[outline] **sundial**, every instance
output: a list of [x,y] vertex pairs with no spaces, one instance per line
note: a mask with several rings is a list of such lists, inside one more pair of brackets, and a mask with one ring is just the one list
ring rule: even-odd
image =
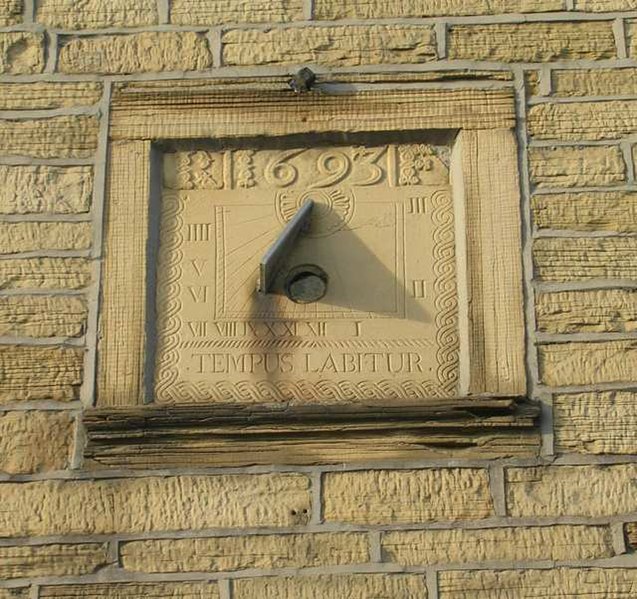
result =
[[175,149],[164,154],[157,276],[157,310],[154,394],[157,402],[220,402],[245,401],[336,402],[384,399],[452,396],[456,391],[458,376],[458,329],[454,219],[446,148],[423,143],[319,143],[313,146],[279,142],[278,147],[229,147]]

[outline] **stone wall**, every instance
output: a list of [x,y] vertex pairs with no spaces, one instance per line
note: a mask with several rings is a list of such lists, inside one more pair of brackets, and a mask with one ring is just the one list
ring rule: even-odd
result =
[[[636,597],[637,593],[637,253],[637,0],[171,0],[0,0],[0,598],[77,597],[363,598]],[[92,474],[82,469],[81,412],[93,402],[106,125],[112,81],[191,77],[285,74],[306,62],[321,73],[409,71],[445,71],[448,81],[470,70],[513,83],[517,94],[522,173],[528,372],[531,397],[543,402],[541,457],[535,460],[461,461],[438,460],[365,467],[265,467]]]

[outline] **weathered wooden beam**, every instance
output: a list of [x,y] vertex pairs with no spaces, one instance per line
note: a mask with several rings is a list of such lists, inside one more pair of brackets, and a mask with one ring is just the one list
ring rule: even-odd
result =
[[539,448],[538,405],[520,397],[478,397],[458,399],[436,399],[413,403],[326,405],[251,404],[148,406],[88,410],[83,417],[87,440],[85,455],[88,467],[119,467],[142,468],[186,466],[231,466],[262,464],[309,464],[440,457],[478,457],[483,458],[537,455]]

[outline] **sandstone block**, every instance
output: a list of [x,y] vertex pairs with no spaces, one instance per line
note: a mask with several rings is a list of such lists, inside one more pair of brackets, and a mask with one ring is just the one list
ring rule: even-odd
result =
[[536,294],[536,315],[538,329],[543,332],[555,333],[602,332],[629,332],[637,330],[637,291],[626,289],[606,289],[608,290],[568,291]]
[[634,590],[637,583],[637,569],[584,568],[578,569],[557,568],[550,570],[543,569],[531,570],[504,570],[498,571],[488,570],[441,572],[439,576],[440,598],[445,599],[532,599],[542,597],[578,597],[583,598],[603,597],[607,599],[629,599],[634,596]]
[[568,343],[540,345],[538,349],[540,375],[541,381],[550,386],[588,385],[601,383],[630,382],[637,380],[637,341],[623,341]]
[[234,599],[309,599],[313,598],[330,599],[367,599],[372,597],[398,599],[426,599],[428,595],[423,575],[391,574],[345,574],[337,575],[282,577],[268,577],[248,579],[238,579],[233,583]]
[[534,195],[532,199],[532,207],[535,226],[539,229],[565,229],[581,231],[598,231],[603,230],[617,232],[637,232],[637,193],[623,192],[587,192],[583,193],[569,193],[538,195]]
[[[61,470],[68,467],[73,438],[73,418],[66,412],[50,412],[18,411],[0,413],[0,471],[11,474],[26,474],[54,470]],[[0,549],[0,571],[2,570],[1,547]]]
[[18,400],[31,400],[50,399],[62,401],[76,400],[82,380],[83,360],[83,352],[80,348],[0,345],[0,404]]
[[69,29],[88,29],[108,27],[128,27],[148,25],[158,24],[157,3],[153,0],[110,0],[106,2],[99,0],[83,0],[80,4],[74,0],[40,0],[37,6],[36,21],[50,27]]
[[558,395],[553,398],[554,428],[556,449],[560,452],[574,452],[588,454],[637,454],[637,393],[619,391],[602,393],[586,393],[566,395]]
[[207,0],[173,0],[170,9],[170,22],[179,25],[198,25],[207,26],[215,24],[246,23],[277,23],[304,19],[303,0],[218,0],[214,2]]
[[366,533],[259,535],[189,539],[169,539],[126,542],[121,549],[122,562],[124,569],[145,572],[210,572],[240,570],[250,568],[266,569],[296,567],[311,567],[365,563],[370,559]]
[[0,254],[7,254],[34,251],[65,250],[81,250],[90,248],[92,240],[92,225],[88,222],[5,222],[0,224]]
[[182,476],[100,480],[52,481],[2,485],[3,509],[0,513],[0,535],[5,536],[127,533],[138,532],[191,530],[210,528],[291,526],[304,524],[309,520],[310,500],[309,481],[305,476],[292,474],[256,474],[250,475]]
[[380,0],[351,0],[347,2],[340,2],[336,0],[314,0],[314,16],[318,19],[340,19],[393,18],[443,16],[488,15],[506,13],[544,12],[564,10],[564,0],[492,0],[488,2],[476,0],[394,0],[387,2]]
[[89,284],[91,279],[91,262],[83,258],[32,258],[28,259],[0,259],[0,289],[65,289],[70,290],[86,288]]
[[528,131],[533,138],[547,140],[584,141],[611,140],[632,134],[637,126],[637,100],[605,100],[607,101],[538,104],[531,107],[528,112]]
[[26,296],[0,296],[0,335],[16,337],[78,337],[84,333],[87,314],[87,306],[84,298],[75,296],[56,296],[28,295]]
[[10,74],[14,75],[25,74],[33,74],[42,72],[45,66],[44,51],[44,38],[43,34],[39,34],[27,32],[2,32],[0,35],[0,74]]
[[481,60],[512,62],[546,62],[554,60],[577,59],[600,59],[616,57],[615,42],[611,22],[569,22],[474,25],[454,25],[450,27],[448,53],[450,59]]
[[637,0],[574,0],[574,7],[576,10],[588,12],[599,12],[622,11],[629,11],[637,9]]
[[539,86],[540,80],[538,71],[526,71],[524,74],[524,80],[526,91],[527,97],[540,95],[540,90]]
[[98,119],[93,116],[59,116],[49,118],[25,120],[0,120],[0,152],[9,155],[19,155],[40,158],[84,158],[92,156],[97,146]]
[[92,105],[99,101],[102,91],[101,83],[87,82],[34,82],[30,83],[0,83],[0,110],[24,110],[51,109],[67,107],[84,106]]
[[626,167],[620,147],[610,146],[562,147],[551,147],[531,148],[529,152],[530,174],[532,183],[539,189],[563,187],[606,186],[619,184],[626,180]]
[[0,0],[0,26],[5,27],[16,24],[22,21],[22,15],[24,7],[24,0]]
[[493,514],[493,509],[489,488],[487,471],[480,469],[455,469],[401,470],[377,470],[326,474],[324,480],[324,520],[331,521],[371,524],[421,522],[437,520],[457,520],[485,518]]
[[508,514],[513,517],[534,517],[579,516],[593,517],[614,515],[634,512],[637,508],[637,495],[631,491],[637,484],[637,464],[622,464],[609,466],[554,466],[523,468],[510,468],[505,470],[506,495]]
[[609,238],[543,238],[535,240],[533,250],[536,279],[547,281],[579,281],[595,279],[637,279],[637,239],[633,237],[611,237]]
[[614,556],[610,528],[602,526],[556,526],[474,529],[460,529],[413,531],[397,531],[384,533],[382,537],[382,549],[386,560],[409,566],[474,562],[484,562],[528,560],[565,560],[605,558]]
[[[637,37],[635,34],[637,31],[637,21],[626,21],[626,27],[629,46],[628,51],[630,57],[633,58],[637,55]],[[634,0],[629,0],[630,2],[634,2]]]
[[556,70],[552,72],[552,83],[554,95],[564,97],[575,96],[602,96],[625,95],[637,95],[637,68],[622,68],[620,69],[592,69]]
[[223,64],[244,66],[274,64],[320,63],[338,66],[355,66],[368,64],[422,63],[437,59],[434,28],[427,26],[383,25],[371,26],[350,26],[287,28],[277,28],[266,30],[230,30],[222,37]]
[[114,583],[44,586],[40,588],[39,597],[43,598],[71,599],[75,598],[134,599],[219,599],[218,585],[214,582],[181,582],[161,583]]
[[119,74],[145,72],[202,70],[212,66],[212,57],[205,37],[201,34],[193,32],[144,32],[133,34],[92,36],[66,39],[60,51],[58,69],[64,73],[88,73]]
[[[11,166],[0,166],[0,214],[41,214],[50,213],[67,214],[86,213],[90,210],[93,181],[92,167]],[[2,93],[0,88],[0,98]]]
[[632,550],[637,550],[637,522],[632,522],[625,525],[625,529],[628,547]]
[[30,594],[30,590],[27,586],[26,588],[0,588],[0,599],[27,599],[31,596]]
[[86,574],[90,574],[100,567],[107,565],[109,561],[106,543],[83,543],[81,544],[61,544],[0,547],[0,580],[46,576],[74,576]]

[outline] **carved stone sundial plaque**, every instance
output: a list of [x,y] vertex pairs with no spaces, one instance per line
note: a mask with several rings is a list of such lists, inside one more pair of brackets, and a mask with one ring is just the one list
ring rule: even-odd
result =
[[86,438],[85,463],[98,467],[135,468],[334,463],[401,459],[536,456],[539,450],[538,406],[526,401],[525,332],[515,94],[510,82],[485,86],[433,83],[428,72],[420,89],[417,73],[384,75],[381,84],[362,82],[345,91],[296,94],[289,89],[289,77],[114,82],[110,117],[98,342],[95,355],[96,407],[83,413]]
[[[157,310],[154,394],[157,402],[220,402],[255,401],[330,402],[451,396],[457,393],[459,351],[454,216],[448,166],[448,149],[421,143],[298,146],[280,144],[275,148],[251,149],[237,146],[218,149],[178,150],[164,154],[157,276]],[[270,293],[257,293],[260,260],[287,224],[309,199],[314,202],[309,224],[282,261]],[[294,295],[294,276],[305,270],[322,273],[326,285],[319,299],[305,301]]]

